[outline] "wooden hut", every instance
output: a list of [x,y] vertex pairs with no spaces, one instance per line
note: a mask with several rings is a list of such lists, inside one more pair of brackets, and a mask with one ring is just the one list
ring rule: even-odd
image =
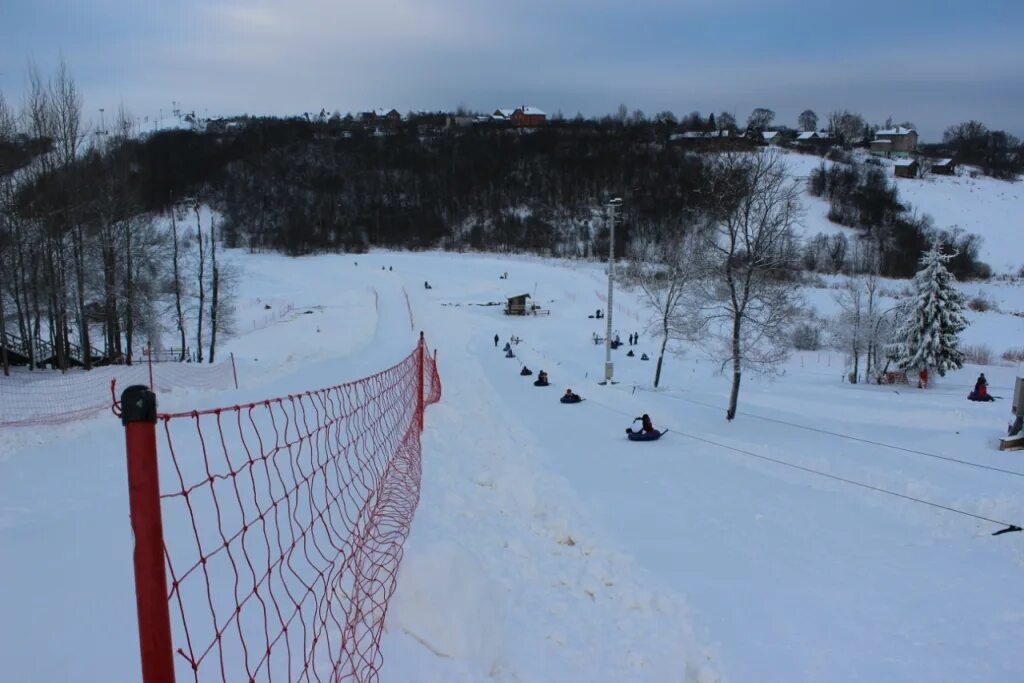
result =
[[506,315],[527,315],[530,311],[527,305],[527,301],[530,297],[529,293],[512,296],[507,298],[507,304],[504,311]]
[[918,163],[916,160],[908,159],[899,159],[895,161],[894,172],[894,176],[901,178],[918,178]]
[[955,171],[956,165],[954,159],[940,159],[932,162],[931,167],[931,171],[933,174],[946,175],[955,175]]

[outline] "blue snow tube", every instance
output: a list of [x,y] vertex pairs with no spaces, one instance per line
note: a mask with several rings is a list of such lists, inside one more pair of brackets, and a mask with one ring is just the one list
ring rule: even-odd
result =
[[654,431],[645,433],[643,432],[639,432],[627,431],[627,438],[632,441],[651,441],[658,440],[667,430],[663,432],[655,429]]

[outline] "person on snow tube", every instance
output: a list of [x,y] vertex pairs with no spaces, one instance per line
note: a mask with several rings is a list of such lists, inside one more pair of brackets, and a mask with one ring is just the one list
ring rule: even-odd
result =
[[534,383],[535,386],[549,386],[548,377],[546,372],[542,370],[538,374],[538,379]]
[[987,380],[984,375],[984,373],[981,373],[976,383],[973,391],[968,395],[968,399],[974,401],[993,401],[996,399],[987,393]]
[[643,414],[643,415],[634,419],[633,424],[640,420],[641,425],[639,430],[635,431],[631,427],[626,429],[627,434],[650,434],[656,431],[648,414]]
[[577,403],[582,401],[582,398],[578,395],[574,393],[571,389],[567,389],[565,393],[560,400],[563,403]]
[[528,367],[524,366],[521,370],[520,375],[523,376],[529,376],[533,374],[533,373]]
[[507,358],[515,358],[515,355],[511,349],[512,348],[508,348],[506,351],[505,356]]

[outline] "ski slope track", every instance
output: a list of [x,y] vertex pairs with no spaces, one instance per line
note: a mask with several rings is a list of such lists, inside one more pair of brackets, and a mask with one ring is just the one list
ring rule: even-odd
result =
[[[243,269],[239,315],[265,319],[264,301],[294,310],[264,326],[240,319],[239,334],[222,344],[239,361],[240,391],[183,391],[160,397],[162,410],[202,409],[302,391],[362,377],[405,357],[421,330],[437,353],[445,398],[426,413],[421,498],[384,628],[382,682],[786,682],[1020,682],[1024,675],[1024,533],[993,534],[1001,522],[1024,523],[1024,455],[995,450],[1009,415],[1007,401],[976,405],[964,399],[979,371],[985,371],[993,394],[1010,396],[1017,367],[973,366],[937,379],[930,390],[845,384],[843,357],[827,351],[796,353],[774,381],[746,373],[736,420],[724,420],[729,384],[697,347],[666,357],[662,387],[651,388],[658,346],[644,328],[649,316],[634,293],[616,289],[613,325],[622,337],[640,332],[635,359],[614,350],[616,385],[601,386],[605,348],[591,341],[607,322],[586,317],[604,305],[601,264],[464,254],[375,252],[302,258],[228,253]],[[118,420],[105,415],[44,431],[4,430],[0,440],[0,681],[130,681],[139,679],[123,438]],[[1021,338],[1021,318],[987,313],[984,325],[964,332],[966,344]],[[525,291],[551,316],[510,317],[488,304]],[[629,443],[622,430],[643,412],[669,434],[654,443]],[[1005,285],[1000,296],[1024,310],[1024,291]],[[577,406],[558,403],[568,387],[587,399]],[[522,338],[510,360],[500,349],[513,335]],[[551,387],[532,386],[540,369],[549,372]],[[828,315],[828,297],[820,297],[819,312]]]

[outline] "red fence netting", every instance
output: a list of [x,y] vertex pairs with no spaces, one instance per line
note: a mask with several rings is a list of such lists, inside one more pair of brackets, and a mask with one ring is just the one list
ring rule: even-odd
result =
[[[124,387],[134,384],[149,384],[150,369],[147,363],[129,366],[122,365],[101,367],[90,370],[74,369],[64,373],[54,370],[14,371],[9,378],[0,375],[0,426],[54,425],[93,416],[110,408],[110,382],[115,379],[118,385]],[[178,389],[191,388],[209,390],[235,387],[231,362],[212,365],[193,363],[162,363],[153,369],[156,392],[165,393]]]
[[[156,430],[153,459],[160,480],[156,527],[147,527],[145,513],[132,498],[132,524],[136,540],[136,581],[145,683],[174,679],[147,667],[171,650],[177,681],[376,681],[382,661],[379,644],[388,602],[394,590],[403,547],[419,499],[421,414],[425,405],[441,400],[441,384],[435,363],[422,338],[415,350],[397,365],[360,380],[305,393],[207,411],[157,415],[141,422],[131,422],[125,409],[130,488],[134,497],[138,479],[133,477],[133,429]],[[153,605],[169,611],[170,643],[156,645],[156,659],[146,652],[161,635],[160,624],[152,624]],[[142,558],[146,527],[162,535],[153,568]],[[142,595],[148,580],[162,575],[154,597]]]

